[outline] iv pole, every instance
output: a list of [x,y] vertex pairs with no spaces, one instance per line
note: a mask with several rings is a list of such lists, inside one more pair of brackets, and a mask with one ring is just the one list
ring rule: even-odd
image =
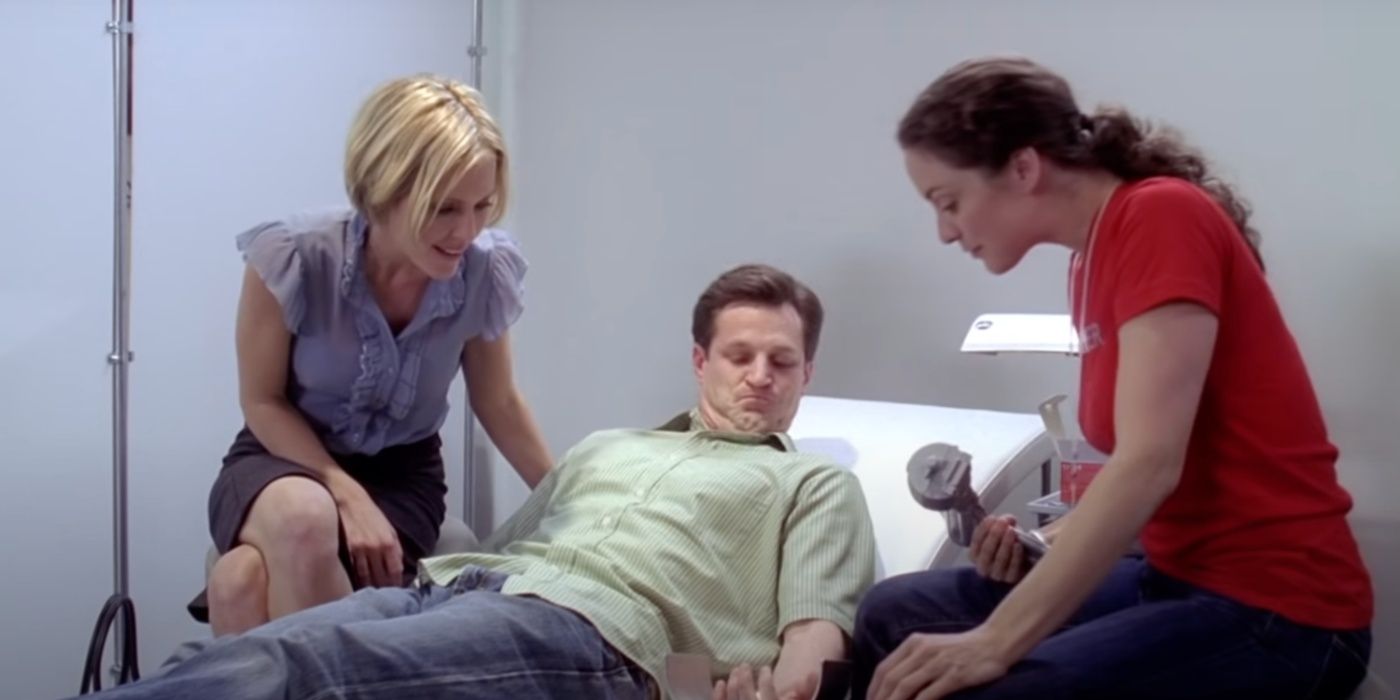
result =
[[[132,56],[133,31],[132,22],[133,0],[112,0],[116,16],[114,22],[115,151],[114,252],[116,261],[113,278],[113,349],[107,360],[113,365],[113,398],[114,540],[114,586],[116,594],[126,596],[129,590],[128,570],[127,485],[128,457],[127,430],[128,396],[128,369],[135,356],[130,349],[130,307],[132,183]],[[118,636],[118,647],[123,642]]]
[[107,359],[112,368],[113,517],[114,592],[102,608],[89,646],[80,693],[101,690],[101,659],[109,628],[114,629],[112,680],[115,685],[139,679],[135,608],[129,596],[127,506],[127,440],[128,368],[134,357],[129,343],[130,314],[132,138],[132,92],[133,0],[112,0],[112,19],[105,25],[113,40],[114,134],[114,257],[113,281],[112,348]]
[[[466,409],[466,419],[464,435],[464,481],[462,518],[467,527],[474,532],[480,532],[480,524],[476,522],[476,482],[475,436],[476,420],[471,407],[469,390],[464,402]],[[470,85],[479,91],[482,91],[482,58],[487,53],[483,41],[483,30],[484,0],[473,0],[473,38],[467,52],[470,58],[471,76]]]

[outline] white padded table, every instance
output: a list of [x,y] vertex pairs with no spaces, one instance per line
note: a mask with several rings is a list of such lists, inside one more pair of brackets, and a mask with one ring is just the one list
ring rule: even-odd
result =
[[1024,505],[1040,493],[1040,468],[1054,453],[1038,415],[811,396],[804,397],[790,432],[800,451],[824,454],[855,473],[860,480],[871,512],[878,549],[877,575],[881,577],[956,563],[963,550],[948,539],[944,517],[917,504],[909,493],[906,470],[909,457],[920,447],[937,441],[955,445],[972,456],[972,483],[989,511],[1016,513],[1020,522],[1033,526]]

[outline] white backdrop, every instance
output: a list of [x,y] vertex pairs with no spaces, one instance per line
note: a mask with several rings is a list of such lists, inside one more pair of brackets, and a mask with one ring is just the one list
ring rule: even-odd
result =
[[77,693],[87,640],[101,605],[112,592],[110,375],[106,358],[111,349],[113,154],[111,41],[104,29],[111,7],[105,0],[67,0],[63,2],[0,2],[0,83],[6,92],[0,114],[0,161],[0,205],[6,217],[0,269],[0,433],[7,448],[0,460],[0,560],[8,569],[0,584],[0,682],[6,697],[41,697]]

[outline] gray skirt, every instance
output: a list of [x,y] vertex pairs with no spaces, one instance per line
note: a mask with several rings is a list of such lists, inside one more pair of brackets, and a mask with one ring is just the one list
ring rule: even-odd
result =
[[[447,491],[440,438],[435,435],[417,442],[389,447],[374,455],[352,454],[331,454],[336,462],[363,487],[398,533],[403,553],[405,584],[416,575],[417,562],[434,549],[446,511],[445,495]],[[210,532],[215,546],[221,555],[239,544],[239,535],[254,501],[269,484],[282,477],[299,476],[321,482],[315,472],[298,464],[272,456],[246,426],[238,433],[223,462],[223,466],[211,489],[208,507]],[[187,607],[194,619],[208,622],[207,596],[202,591]],[[340,558],[355,588],[363,587],[350,563],[343,528],[340,535]]]

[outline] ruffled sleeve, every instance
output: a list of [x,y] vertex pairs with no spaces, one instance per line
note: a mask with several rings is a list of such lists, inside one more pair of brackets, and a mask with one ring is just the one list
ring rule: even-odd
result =
[[528,264],[513,236],[502,230],[490,229],[482,233],[482,238],[487,245],[486,276],[488,280],[484,290],[484,314],[482,319],[481,336],[488,341],[496,341],[516,322],[522,313],[524,292],[523,281],[528,268]]
[[283,309],[284,323],[290,332],[297,333],[305,316],[306,302],[303,288],[304,268],[303,256],[292,233],[279,223],[265,223],[237,235],[236,244],[244,259],[256,271]]

